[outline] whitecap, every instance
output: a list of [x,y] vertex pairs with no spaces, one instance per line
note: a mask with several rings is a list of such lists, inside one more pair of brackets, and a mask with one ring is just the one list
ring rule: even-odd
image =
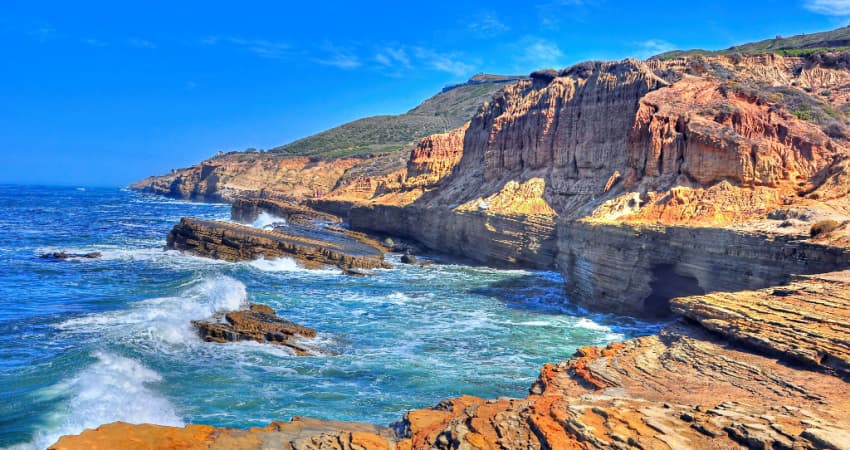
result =
[[75,333],[94,333],[100,336],[107,335],[109,339],[134,341],[146,346],[153,346],[160,351],[167,352],[175,345],[191,344],[201,342],[191,325],[191,321],[203,319],[213,316],[216,312],[240,309],[247,304],[247,294],[245,285],[236,279],[226,276],[209,276],[186,287],[179,296],[155,298],[135,303],[130,310],[124,310],[93,314],[69,320],[57,325],[60,329]]
[[98,351],[93,355],[98,360],[69,380],[40,392],[41,396],[48,398],[70,397],[68,401],[62,403],[49,416],[44,427],[35,433],[33,441],[11,447],[16,450],[43,449],[56,442],[60,436],[79,433],[86,429],[117,421],[132,423],[150,423],[172,426],[183,426],[184,422],[171,402],[148,385],[162,380],[160,374],[144,366],[136,360],[111,353]]
[[266,229],[272,229],[276,225],[285,225],[287,220],[273,215],[267,212],[263,211],[258,216],[258,217],[252,224],[253,228]]
[[581,318],[575,323],[575,327],[587,329],[592,330],[610,332],[612,331],[610,327],[597,323],[587,318]]

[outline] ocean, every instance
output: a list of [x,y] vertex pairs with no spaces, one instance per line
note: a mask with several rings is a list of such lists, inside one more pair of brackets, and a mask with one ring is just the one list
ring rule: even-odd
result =
[[[569,304],[563,294],[563,281],[558,273],[468,266],[438,256],[420,255],[435,262],[429,267],[403,265],[398,254],[387,255],[395,267],[368,277],[346,277],[337,269],[305,270],[289,259],[226,263],[163,250],[166,234],[183,215],[229,221],[229,205],[168,200],[117,188],[0,186],[0,448],[45,448],[62,436],[113,421],[175,425],[199,423],[231,427],[261,426],[296,415],[387,424],[402,417],[407,410],[431,406],[448,397],[469,394],[488,398],[525,396],[542,364],[569,358],[579,346],[602,344],[652,332],[656,326],[625,317],[591,314]],[[238,307],[249,301],[271,305],[282,317],[319,330],[318,338],[309,344],[318,356],[296,357],[284,348],[256,343],[211,344],[199,340],[189,322]],[[47,260],[38,256],[54,251],[103,253],[99,259]]]

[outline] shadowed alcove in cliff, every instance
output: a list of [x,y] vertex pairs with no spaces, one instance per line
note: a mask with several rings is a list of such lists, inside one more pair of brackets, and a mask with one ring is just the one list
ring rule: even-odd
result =
[[705,294],[705,290],[700,286],[697,278],[676,272],[676,267],[672,264],[655,264],[652,268],[652,281],[650,282],[651,294],[644,299],[644,309],[650,316],[663,317],[669,316],[673,313],[670,308],[670,300],[677,297]]

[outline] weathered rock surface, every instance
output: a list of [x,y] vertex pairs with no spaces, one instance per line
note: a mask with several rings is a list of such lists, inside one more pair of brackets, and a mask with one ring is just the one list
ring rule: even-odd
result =
[[[850,448],[847,304],[850,292],[846,274],[811,276],[778,288],[793,274],[810,274],[850,267],[850,197],[850,135],[842,108],[850,96],[850,74],[840,54],[813,58],[762,55],[580,64],[557,73],[545,72],[503,90],[477,112],[467,128],[421,142],[405,168],[380,170],[380,176],[354,176],[311,203],[322,209],[348,213],[351,227],[414,239],[432,249],[459,254],[482,262],[561,269],[570,299],[587,307],[640,315],[676,313],[688,319],[657,334],[599,348],[583,348],[569,361],[544,367],[528,398],[490,400],[462,396],[429,409],[414,411],[366,448],[479,448],[500,449],[637,448]],[[326,448],[353,448],[344,431],[319,434]],[[809,239],[809,227],[821,219],[837,220],[836,230]],[[322,447],[301,441],[292,448]]]
[[[850,181],[847,127],[825,116],[816,120],[799,112],[802,107],[835,111],[850,92],[848,72],[833,63],[773,55],[580,64],[551,76],[538,76],[504,89],[478,112],[464,131],[463,149],[438,153],[455,167],[432,189],[412,199],[403,195],[404,190],[377,192],[370,203],[355,202],[349,216],[352,227],[412,238],[432,249],[459,254],[486,263],[561,268],[571,300],[591,308],[650,316],[666,312],[666,301],[675,296],[720,290],[759,289],[779,283],[790,273],[816,273],[850,266],[844,249],[850,240],[843,229],[814,246],[802,243],[812,223],[827,218],[844,224],[850,217]],[[767,217],[777,209],[812,211],[804,220],[773,221]],[[682,291],[669,286],[652,287],[662,271],[678,278]]]
[[340,232],[324,229],[320,231],[312,227],[287,227],[288,232],[262,230],[237,224],[188,218],[183,218],[171,231],[167,238],[167,248],[186,251],[197,255],[230,261],[241,261],[262,258],[271,259],[283,257],[293,257],[308,268],[316,268],[327,265],[334,265],[344,269],[353,268],[371,269],[390,267],[383,259],[383,253],[379,248]]
[[146,178],[129,186],[140,191],[182,199],[219,200],[230,201],[240,197],[277,197],[285,199],[301,200],[331,191],[345,172],[363,162],[363,158],[341,158],[329,161],[317,160],[306,157],[292,157],[284,154],[266,153],[231,153],[214,157],[197,165],[182,169],[175,169],[168,175]]
[[779,354],[786,358],[833,372],[850,380],[850,298],[847,287],[850,282],[850,271],[822,275],[814,275],[803,277],[785,286],[732,293],[719,293],[674,299],[671,306],[674,312],[697,322],[706,328],[719,333],[742,344],[763,351]]
[[[850,383],[837,375],[836,366],[822,363],[801,368],[795,352],[773,345],[770,354],[752,353],[754,347],[740,337],[744,333],[759,341],[790,345],[803,334],[830,335],[830,358],[842,358],[837,348],[850,340],[850,327],[832,327],[832,319],[847,325],[833,305],[850,299],[850,276],[845,272],[801,279],[790,286],[789,303],[783,306],[778,299],[746,318],[746,323],[720,328],[721,335],[692,323],[674,323],[657,334],[599,347],[583,347],[569,361],[545,365],[526,398],[488,400],[466,396],[445,401],[432,408],[411,411],[389,429],[365,425],[295,419],[289,424],[274,422],[268,428],[242,431],[191,426],[180,428],[111,424],[60,440],[53,449],[97,448],[101,445],[165,448],[169,445],[183,448],[400,449],[663,449],[768,449],[842,449],[850,446]],[[688,317],[697,316],[698,323],[730,321],[717,311],[757,308],[770,291],[724,295],[715,305],[713,295],[676,299],[674,310]],[[803,322],[799,331],[777,332],[777,328]],[[815,300],[817,290],[828,291],[825,303]]]
[[121,422],[104,425],[94,430],[88,430],[77,436],[66,436],[50,448],[54,450],[88,449],[99,450],[125,449],[130,450],[178,449],[193,450],[243,450],[260,449],[312,450],[316,449],[341,450],[391,450],[388,429],[365,424],[327,421],[296,417],[289,422],[272,422],[268,427],[243,430],[217,428],[205,425],[189,425],[184,428],[168,427],[153,425],[133,425]]
[[200,336],[204,341],[221,343],[251,340],[262,343],[267,343],[284,346],[290,348],[299,356],[311,354],[309,350],[295,340],[296,336],[311,338],[316,336],[316,330],[299,325],[279,317],[273,309],[265,305],[259,304],[251,304],[247,310],[232,311],[218,314],[209,320],[202,320],[192,321],[192,325],[197,329]]
[[837,267],[850,267],[850,251],[838,247],[805,241],[803,236],[770,235],[760,232],[742,231],[719,227],[674,226],[587,221],[561,222],[558,232],[559,240],[558,266],[565,275],[567,298],[592,309],[647,316],[669,314],[667,301],[674,297],[717,291],[736,291],[761,288],[785,283],[792,274],[809,274],[830,271]]
[[40,255],[40,258],[46,259],[63,260],[73,258],[96,259],[101,257],[103,255],[99,252],[79,253],[68,253],[64,251],[57,252],[50,252]]
[[256,220],[261,212],[265,212],[274,216],[282,218],[289,222],[298,223],[304,223],[314,221],[319,221],[333,223],[341,222],[340,218],[332,214],[323,213],[304,205],[283,200],[275,199],[253,198],[237,198],[232,202],[231,213],[232,220],[244,223],[250,223]]

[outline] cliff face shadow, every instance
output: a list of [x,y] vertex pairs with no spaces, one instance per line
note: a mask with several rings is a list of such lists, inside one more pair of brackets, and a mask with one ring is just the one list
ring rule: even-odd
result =
[[649,284],[651,289],[651,294],[644,299],[644,310],[653,317],[660,318],[671,316],[670,301],[676,297],[705,294],[705,290],[700,286],[697,278],[692,276],[684,275],[676,272],[674,264],[657,264],[652,267],[652,280]]
[[567,298],[563,281],[558,274],[550,272],[540,272],[495,282],[487,286],[470,289],[469,293],[489,297],[501,302],[508,308],[531,312],[536,314],[568,316],[580,319],[589,319],[599,325],[610,327],[612,331],[625,332],[630,335],[643,335],[651,333],[669,322],[660,320],[648,322],[634,317],[605,313],[592,312],[573,303]]

